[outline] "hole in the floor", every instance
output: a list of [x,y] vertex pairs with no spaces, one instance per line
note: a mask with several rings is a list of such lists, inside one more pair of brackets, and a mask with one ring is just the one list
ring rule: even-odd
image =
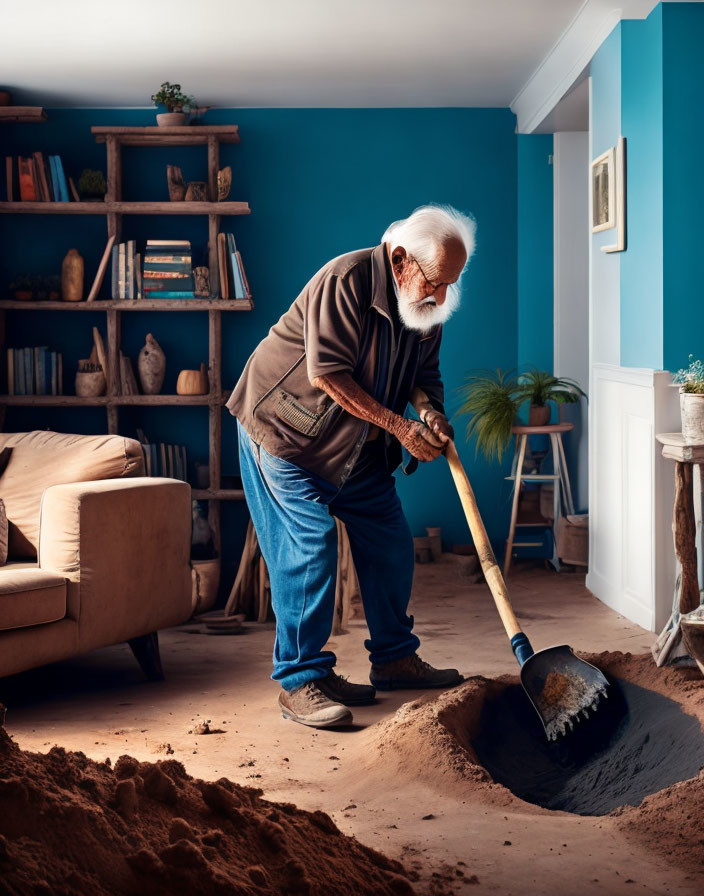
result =
[[639,804],[644,797],[682,780],[695,776],[704,765],[704,735],[696,718],[684,713],[677,703],[659,694],[617,678],[610,683],[609,699],[602,701],[599,712],[578,724],[573,733],[555,743],[548,743],[536,713],[520,685],[513,685],[487,696],[471,743],[480,761],[493,777],[520,798],[552,810],[561,810],[583,815],[603,815],[620,806]]

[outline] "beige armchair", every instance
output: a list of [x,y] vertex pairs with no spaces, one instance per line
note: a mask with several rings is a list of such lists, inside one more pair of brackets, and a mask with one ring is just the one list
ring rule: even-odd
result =
[[0,448],[13,447],[9,462],[0,479],[0,489],[9,522],[9,555],[7,564],[0,567],[0,677],[122,641],[127,641],[147,676],[162,678],[156,630],[185,621],[192,614],[192,577],[190,565],[191,513],[190,485],[178,480],[145,476],[140,443],[117,435],[89,436],[47,432],[0,434]]

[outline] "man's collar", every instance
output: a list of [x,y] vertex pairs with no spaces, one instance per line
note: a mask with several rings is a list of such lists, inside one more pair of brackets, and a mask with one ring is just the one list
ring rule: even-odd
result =
[[[384,242],[374,248],[371,255],[372,269],[372,305],[381,311],[387,316],[391,318],[391,311],[389,305],[387,290],[393,287],[393,273],[391,271],[390,264],[387,268],[387,255]],[[389,277],[392,277],[392,282],[389,284]]]

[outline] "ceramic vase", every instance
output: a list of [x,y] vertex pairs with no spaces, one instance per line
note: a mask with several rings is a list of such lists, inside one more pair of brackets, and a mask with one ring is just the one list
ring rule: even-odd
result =
[[166,127],[177,126],[183,126],[186,122],[186,116],[184,112],[166,112],[164,113],[160,113],[156,115],[157,123],[158,126]]
[[155,338],[150,332],[146,337],[146,341],[139,354],[138,361],[138,368],[143,394],[159,394],[165,375],[165,355]]
[[82,257],[76,249],[70,249],[62,262],[61,285],[62,299],[65,301],[81,301],[83,297],[84,269],[84,262]]
[[704,394],[680,391],[680,402],[683,438],[687,444],[704,444]]

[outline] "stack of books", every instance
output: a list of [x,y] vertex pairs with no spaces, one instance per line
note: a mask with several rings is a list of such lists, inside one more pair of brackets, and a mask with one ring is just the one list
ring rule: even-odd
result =
[[[60,156],[56,155],[45,156],[40,152],[35,152],[30,156],[6,157],[6,201],[29,201],[68,202],[72,196],[75,201],[79,201],[79,194],[72,179],[66,177]],[[71,192],[69,196],[69,185]]]
[[144,254],[143,289],[144,298],[175,298],[182,299],[195,297],[192,264],[191,243],[184,240],[148,240]]
[[112,246],[112,289],[111,294],[113,299],[133,299],[142,298],[142,284],[141,257],[136,252],[136,240],[132,240]]
[[218,260],[221,298],[226,299],[232,298],[237,299],[251,298],[251,294],[244,268],[241,255],[236,246],[233,234],[219,233],[218,238]]
[[162,443],[149,443],[142,429],[137,428],[137,436],[142,448],[145,464],[146,475],[173,478],[187,481],[187,458],[186,447],[182,445],[173,445]]
[[62,354],[49,350],[47,346],[38,347],[8,348],[7,353],[8,395],[63,395],[62,366]]

